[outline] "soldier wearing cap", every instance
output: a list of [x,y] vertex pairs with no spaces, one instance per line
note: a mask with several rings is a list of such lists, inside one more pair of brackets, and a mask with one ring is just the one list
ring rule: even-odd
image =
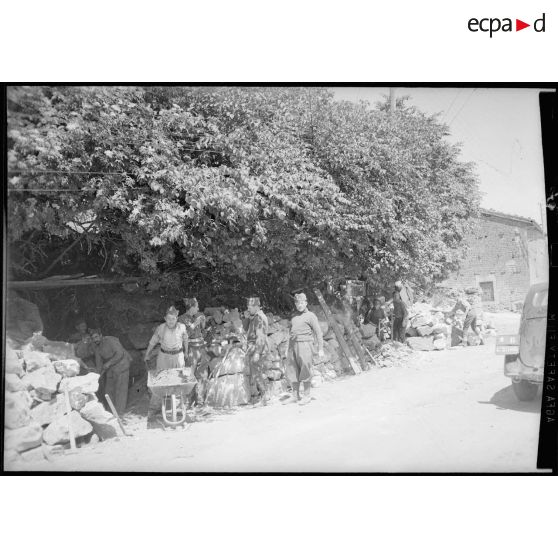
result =
[[260,402],[266,406],[268,398],[266,384],[263,374],[263,369],[264,365],[263,361],[269,352],[268,340],[267,336],[268,330],[268,318],[262,310],[259,297],[252,296],[247,299],[248,322],[247,327],[247,356],[250,372],[250,383],[252,399],[255,400],[259,397]]
[[199,405],[203,405],[207,389],[208,373],[208,364],[210,360],[206,350],[203,331],[206,324],[206,318],[204,314],[199,312],[199,305],[196,297],[183,298],[186,310],[183,314],[179,316],[178,320],[185,325],[188,333],[189,341],[189,347],[188,360],[191,367],[198,382],[195,392],[196,401]]
[[[295,294],[295,304],[297,312],[292,318],[291,323],[287,364],[287,375],[293,387],[293,395],[285,402],[298,402],[302,404],[310,403],[311,373],[314,350],[314,339],[318,345],[318,353],[321,358],[324,354],[322,332],[316,315],[307,309],[307,299],[304,293]],[[301,382],[304,387],[304,394],[301,399],[299,391]]]
[[[152,351],[158,343],[161,347],[157,356],[156,369],[158,371],[169,369],[185,367],[185,355],[188,354],[188,335],[186,327],[183,323],[178,322],[178,310],[172,305],[167,311],[165,317],[165,322],[157,327],[148,345],[144,359],[146,362],[150,360]],[[152,427],[155,417],[161,406],[161,399],[151,393],[151,395],[148,412],[148,427]]]

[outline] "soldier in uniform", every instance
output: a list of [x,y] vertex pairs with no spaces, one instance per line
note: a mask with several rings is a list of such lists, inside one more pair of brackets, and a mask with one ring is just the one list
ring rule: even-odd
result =
[[[314,344],[315,339],[318,345],[318,353],[319,357],[324,357],[322,332],[316,315],[307,309],[307,299],[304,293],[295,294],[295,304],[297,311],[291,320],[291,324],[287,362],[287,374],[293,388],[293,395],[284,403],[297,402],[303,406],[311,401],[310,393],[311,385],[311,369],[313,364]],[[304,394],[301,399],[299,391],[301,382],[304,387]]]
[[452,318],[458,310],[462,310],[465,314],[465,317],[463,325],[463,331],[462,346],[468,346],[468,331],[470,327],[476,334],[479,338],[481,345],[484,345],[484,341],[482,331],[480,327],[480,320],[482,317],[482,302],[477,290],[474,288],[466,289],[466,293],[470,293],[470,301],[464,294],[459,298],[454,307],[449,314],[448,317]]
[[204,330],[206,323],[206,318],[204,314],[199,312],[199,305],[196,297],[183,298],[186,310],[183,314],[179,316],[179,321],[185,325],[188,333],[189,343],[188,361],[198,382],[194,395],[197,404],[203,406],[207,392],[208,376],[208,366],[210,359],[205,347]]
[[[178,310],[172,305],[167,311],[165,317],[165,322],[157,327],[148,345],[144,359],[146,363],[150,360],[152,352],[156,345],[160,345],[159,353],[157,357],[156,368],[157,372],[168,369],[179,368],[185,367],[185,355],[188,354],[188,337],[186,326],[182,323],[178,322]],[[156,427],[156,417],[161,408],[162,399],[154,393],[151,393],[148,411],[147,424],[148,428]]]
[[257,402],[258,398],[261,405],[266,405],[268,400],[267,387],[263,373],[264,365],[264,361],[269,352],[268,340],[267,336],[268,330],[268,320],[266,314],[261,310],[259,297],[249,297],[247,300],[247,309],[248,315],[247,324],[247,356],[250,374],[250,382],[251,394],[253,402]]

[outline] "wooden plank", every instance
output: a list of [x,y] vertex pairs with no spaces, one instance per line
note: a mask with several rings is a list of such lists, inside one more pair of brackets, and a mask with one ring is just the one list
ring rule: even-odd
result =
[[[363,370],[368,370],[368,363],[365,355],[364,350],[356,334],[356,329],[352,321],[349,321],[348,326],[348,335],[357,355],[361,366]],[[346,300],[343,298],[342,302],[345,309],[350,318],[352,312]]]
[[332,314],[320,290],[316,288],[314,292],[336,336],[337,340],[353,371],[356,375],[360,374],[362,370],[360,365],[356,358],[353,356],[347,343],[343,336],[338,324]]
[[30,281],[8,281],[7,286],[14,289],[39,289],[37,290],[82,286],[117,284],[131,283],[146,280],[142,277],[129,277],[127,278],[93,278],[89,279],[85,278],[75,279],[62,279]]

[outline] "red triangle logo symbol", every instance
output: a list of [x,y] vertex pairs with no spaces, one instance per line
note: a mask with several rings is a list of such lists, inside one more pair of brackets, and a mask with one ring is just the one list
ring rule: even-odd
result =
[[516,31],[519,31],[528,27],[530,27],[530,24],[524,22],[518,19],[516,19]]

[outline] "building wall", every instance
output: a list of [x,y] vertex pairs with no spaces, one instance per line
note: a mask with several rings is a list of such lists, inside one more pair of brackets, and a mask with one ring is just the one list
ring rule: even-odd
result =
[[[483,214],[478,218],[472,232],[467,240],[467,255],[458,272],[444,282],[444,286],[465,288],[475,286],[484,288],[483,307],[488,310],[514,309],[517,305],[522,303],[530,285],[540,279],[545,273],[540,269],[549,266],[544,263],[544,249],[541,257],[541,248],[546,242],[541,231],[532,224],[507,218]],[[493,290],[493,301],[488,298]]]

